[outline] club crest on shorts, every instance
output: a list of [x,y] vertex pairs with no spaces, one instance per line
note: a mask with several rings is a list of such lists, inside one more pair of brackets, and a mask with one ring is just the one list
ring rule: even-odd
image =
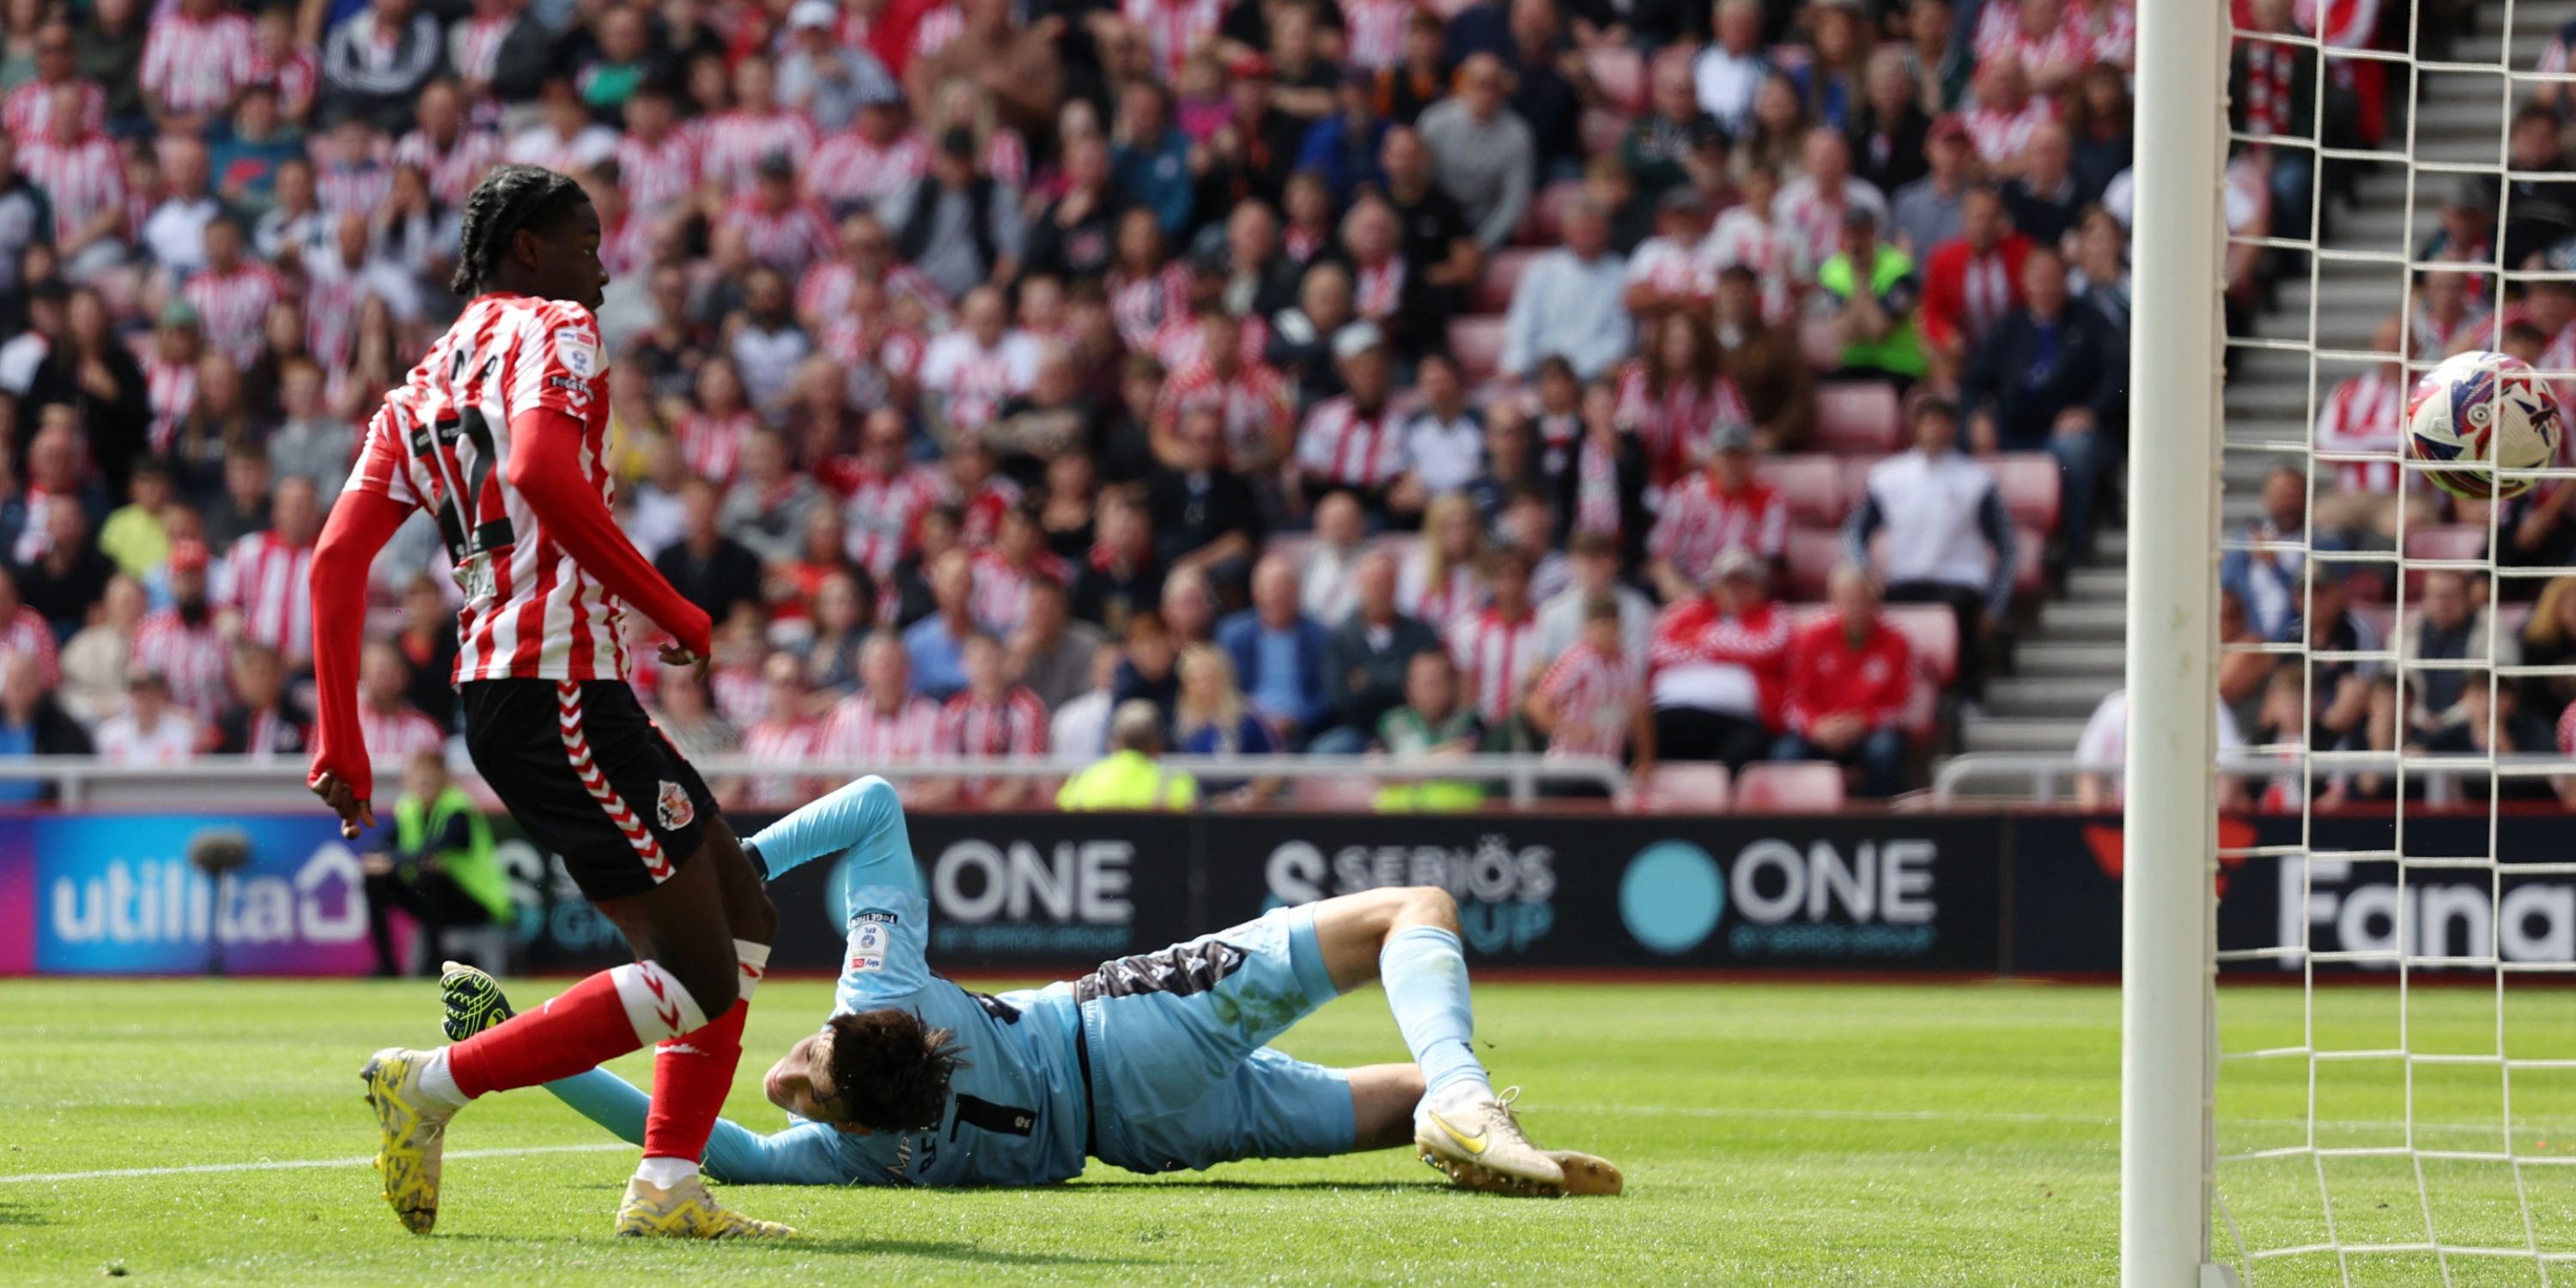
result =
[[675,831],[688,825],[694,818],[694,806],[686,789],[679,784],[668,780],[661,780],[658,785],[656,804],[658,821],[665,831]]

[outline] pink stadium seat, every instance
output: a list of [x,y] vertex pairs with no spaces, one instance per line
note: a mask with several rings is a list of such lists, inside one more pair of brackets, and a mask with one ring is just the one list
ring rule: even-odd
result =
[[2474,561],[2484,558],[2489,528],[2484,524],[2472,525],[2449,525],[2412,528],[2407,532],[2404,553],[2407,560]]
[[1802,454],[1767,458],[1760,461],[1755,472],[1760,479],[1778,490],[1789,507],[1794,521],[1807,524],[1838,525],[1847,511],[1841,463],[1830,456]]
[[1471,381],[1491,376],[1498,371],[1504,344],[1504,319],[1498,316],[1483,315],[1457,318],[1449,322],[1447,335],[1449,352]]
[[1870,472],[1882,457],[1845,458],[1840,461],[1843,508],[1847,515],[1860,509],[1868,495],[1868,481]]
[[2013,585],[2016,600],[2034,600],[2044,592],[2043,558],[2048,534],[2016,522],[2016,567]]
[[1872,381],[1822,384],[1816,391],[1816,425],[1819,448],[1840,455],[1883,455],[1897,450],[1900,445],[1899,404],[1894,390],[1884,383]]
[[1627,45],[1600,45],[1587,51],[1586,64],[1592,80],[1609,102],[1620,111],[1631,115],[1642,112],[1646,106],[1646,67],[1643,55]]
[[1883,611],[1890,625],[1908,638],[1919,667],[1937,684],[1948,685],[1957,679],[1960,647],[1956,616],[1945,606],[1903,604],[1886,606]]
[[1657,766],[1652,777],[1641,785],[1638,802],[1643,808],[1657,812],[1695,812],[1718,813],[1726,811],[1731,803],[1731,777],[1725,765],[1720,763],[1668,763]]
[[1570,180],[1552,184],[1541,190],[1532,204],[1530,218],[1524,223],[1521,240],[1526,244],[1542,248],[1559,244],[1564,214],[1569,205],[1583,196],[1584,188],[1579,181]]
[[1377,782],[1367,778],[1338,776],[1298,779],[1294,791],[1294,802],[1299,809],[1328,812],[1374,812],[1376,805]]
[[1735,785],[1735,805],[1747,811],[1798,812],[1821,812],[1839,809],[1847,797],[1843,768],[1830,762],[1758,762],[1746,765]]
[[1800,526],[1790,528],[1786,549],[1787,583],[1780,591],[1783,598],[1795,601],[1813,601],[1823,598],[1831,572],[1843,558],[1841,534],[1837,529]]
[[1474,297],[1473,306],[1480,311],[1499,314],[1507,310],[1514,289],[1538,251],[1522,248],[1507,248],[1494,253],[1486,265]]
[[2056,459],[2044,453],[2008,453],[1997,456],[1993,462],[2002,498],[2015,523],[2044,532],[2053,532],[2058,521],[2061,499],[2062,476]]
[[1810,319],[1798,325],[1801,349],[1811,368],[1820,372],[1831,372],[1839,366],[1844,345],[1832,322],[1825,319]]

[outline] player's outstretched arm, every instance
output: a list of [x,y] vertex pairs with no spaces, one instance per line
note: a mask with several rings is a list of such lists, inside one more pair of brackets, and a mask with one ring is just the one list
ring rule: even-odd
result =
[[310,579],[317,714],[315,744],[307,784],[340,815],[343,835],[352,838],[375,825],[371,808],[372,770],[359,726],[357,706],[358,667],[367,579],[375,556],[408,517],[412,506],[380,493],[351,488],[333,504],[313,556]]
[[905,831],[899,793],[885,778],[868,774],[770,824],[747,842],[772,879],[812,859],[855,849],[856,865],[847,879],[850,887],[889,886],[919,894],[922,887]]
[[707,658],[711,649],[711,625],[707,613],[681,596],[627,539],[580,465],[583,426],[569,414],[549,407],[520,412],[511,422],[512,445],[507,467],[508,481],[527,502],[554,542],[572,555],[581,568],[672,635],[693,660]]
[[[705,1173],[722,1182],[737,1184],[847,1185],[852,1179],[838,1149],[838,1133],[825,1124],[804,1123],[765,1136],[726,1119],[718,1119],[703,1159]],[[650,1101],[648,1094],[603,1068],[545,1084],[546,1089],[581,1114],[626,1142],[641,1145]]]

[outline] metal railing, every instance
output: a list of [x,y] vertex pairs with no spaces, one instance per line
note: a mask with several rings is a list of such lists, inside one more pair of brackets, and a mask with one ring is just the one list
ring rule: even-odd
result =
[[[2224,773],[2254,777],[2299,773],[2303,764],[2313,767],[2319,787],[2335,775],[2347,773],[2403,774],[2425,784],[2425,804],[2446,805],[2463,800],[2459,785],[2464,778],[2492,776],[2498,779],[2576,777],[2576,758],[2543,753],[2513,753],[2491,756],[2382,751],[2303,751],[2295,749],[2253,748],[2220,757],[2217,768]],[[2059,783],[2080,774],[2097,773],[2117,778],[2125,771],[2122,762],[2088,761],[2063,753],[1973,753],[1953,757],[1936,769],[1930,793],[1935,808],[1948,808],[1964,797],[1966,784],[1999,779],[2029,783],[2029,795],[2014,798],[2045,805],[2059,803]]]
[[[51,783],[61,805],[285,807],[315,804],[305,787],[305,765],[299,760],[258,760],[237,756],[207,756],[179,765],[117,765],[87,755],[0,758],[0,781]],[[1443,781],[1501,783],[1516,804],[1536,800],[1540,783],[1587,784],[1624,797],[1631,778],[1620,764],[1603,758],[1497,754],[1430,759],[1356,755],[1171,755],[1158,760],[1166,768],[1214,781],[1343,780],[1365,783]],[[710,784],[734,779],[843,781],[874,773],[896,782],[949,779],[1054,779],[1071,777],[1097,761],[1086,759],[945,758],[896,764],[824,761],[778,762],[725,754],[691,759]],[[377,763],[378,796],[389,797],[397,790],[403,766],[390,761]],[[481,781],[464,756],[450,754],[450,768],[461,780]]]

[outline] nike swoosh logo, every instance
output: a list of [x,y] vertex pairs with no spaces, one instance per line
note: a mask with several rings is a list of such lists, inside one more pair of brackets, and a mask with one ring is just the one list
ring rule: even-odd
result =
[[1485,1133],[1470,1136],[1461,1132],[1444,1118],[1437,1110],[1429,1111],[1430,1120],[1450,1137],[1458,1146],[1472,1155],[1481,1156],[1488,1148],[1489,1138]]

